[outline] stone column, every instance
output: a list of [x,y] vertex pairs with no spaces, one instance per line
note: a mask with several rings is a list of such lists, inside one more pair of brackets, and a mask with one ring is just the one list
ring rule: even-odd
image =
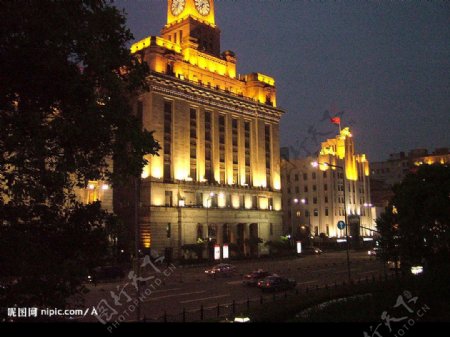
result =
[[223,225],[221,224],[216,224],[216,243],[220,245],[224,244],[223,243]]

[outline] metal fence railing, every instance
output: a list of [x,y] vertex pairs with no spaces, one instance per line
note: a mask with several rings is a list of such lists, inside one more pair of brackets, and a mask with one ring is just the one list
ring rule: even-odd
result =
[[248,298],[239,301],[234,299],[230,302],[224,303],[217,303],[216,305],[204,306],[202,303],[197,309],[189,309],[183,308],[181,312],[175,314],[164,312],[160,316],[151,318],[147,317],[143,319],[146,322],[190,322],[213,321],[224,320],[230,317],[246,313],[253,308],[275,302],[279,300],[302,296],[306,294],[311,295],[322,293],[331,295],[338,290],[350,286],[365,284],[374,284],[388,281],[400,276],[398,273],[388,272],[389,273],[368,276],[360,278],[356,280],[352,280],[350,284],[345,281],[328,283],[322,285],[308,286],[294,289],[289,291],[267,294],[262,294],[256,297]]

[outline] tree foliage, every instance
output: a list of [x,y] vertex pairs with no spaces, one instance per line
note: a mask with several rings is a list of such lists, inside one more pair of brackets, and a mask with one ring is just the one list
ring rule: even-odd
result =
[[139,176],[145,162],[144,155],[157,153],[159,146],[148,130],[142,130],[140,122],[131,112],[130,100],[141,90],[146,89],[145,78],[148,71],[148,66],[131,56],[126,44],[134,37],[126,27],[124,14],[104,0],[3,1],[0,13],[0,202],[0,268],[4,274],[16,278],[9,294],[15,294],[6,304],[47,305],[64,305],[66,296],[79,292],[83,273],[91,266],[100,262],[106,251],[108,229],[118,222],[116,218],[101,210],[99,203],[83,205],[78,202],[74,192],[76,187],[85,187],[88,180],[108,180],[113,186],[124,182],[131,176]]
[[387,258],[398,255],[405,261],[417,263],[425,258],[428,262],[448,261],[450,253],[450,169],[447,165],[423,165],[415,172],[407,175],[401,184],[394,186],[394,196],[389,206],[377,221],[377,225],[382,235],[381,241]]

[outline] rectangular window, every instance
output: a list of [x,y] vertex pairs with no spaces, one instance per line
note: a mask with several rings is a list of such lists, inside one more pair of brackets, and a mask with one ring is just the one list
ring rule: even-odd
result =
[[172,132],[172,102],[168,101],[164,101],[164,138],[163,145],[164,157],[163,161],[164,169],[164,180],[168,181],[172,180],[171,159]]
[[165,191],[165,206],[168,207],[172,207],[172,203],[173,197],[172,191]]
[[195,182],[197,178],[197,159],[196,161],[197,155],[197,113],[196,109],[191,108],[190,111],[190,176]]
[[270,231],[270,236],[274,235],[273,234],[273,223],[270,223],[270,227],[269,225]]
[[250,161],[250,157],[251,159],[250,152],[250,122],[245,120],[244,125],[244,144],[245,164],[245,182],[247,185],[251,185],[251,180]]
[[271,126],[267,123],[265,126],[265,149],[266,169],[266,177],[267,187],[270,187],[271,177]]
[[328,208],[325,208],[325,216],[328,216],[329,214],[329,212]]
[[167,238],[171,238],[171,223],[168,223],[166,229],[166,234]]
[[212,128],[211,117],[211,112],[209,111],[205,111],[204,121],[205,125],[205,136],[204,134],[205,142],[205,176],[204,178],[210,183],[212,183],[213,179],[212,170],[212,141],[211,132]]
[[307,178],[307,173],[304,173],[303,176],[303,180],[305,180],[306,182]]

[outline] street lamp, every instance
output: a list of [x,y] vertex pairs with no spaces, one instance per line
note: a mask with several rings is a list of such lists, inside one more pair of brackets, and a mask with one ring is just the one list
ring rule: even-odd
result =
[[[311,232],[311,227],[310,214],[309,210],[307,211],[305,206],[304,212],[305,216],[306,219],[307,217],[307,227],[308,229],[306,233],[307,233],[307,244],[310,245],[310,241],[311,237],[310,238]],[[299,201],[304,205],[306,205],[306,200],[307,199],[303,198]],[[302,229],[307,229],[305,228],[303,228],[304,226],[303,227],[302,225]]]
[[295,219],[297,216],[296,212],[294,212],[294,205],[298,205],[299,201],[299,199],[298,198],[294,198],[293,201],[293,203],[291,203],[291,237],[294,238],[294,231],[295,223],[296,223]]
[[342,166],[334,165],[326,162],[322,162],[320,163],[316,161],[311,163],[312,166],[316,168],[320,165],[322,165],[336,168],[342,170],[343,174],[344,192],[344,211],[345,227],[346,243],[347,265],[348,272],[348,276],[349,284],[351,281],[350,261],[349,254],[349,247],[348,226],[347,212],[346,191],[346,175],[345,168]]
[[[372,227],[373,223],[371,222],[373,222],[372,215],[372,208],[373,204],[369,203],[364,203],[363,205],[366,209],[365,213],[368,209],[369,213],[369,227]],[[367,229],[362,226],[359,226],[362,228],[366,230],[365,234],[366,232],[367,234]]]

